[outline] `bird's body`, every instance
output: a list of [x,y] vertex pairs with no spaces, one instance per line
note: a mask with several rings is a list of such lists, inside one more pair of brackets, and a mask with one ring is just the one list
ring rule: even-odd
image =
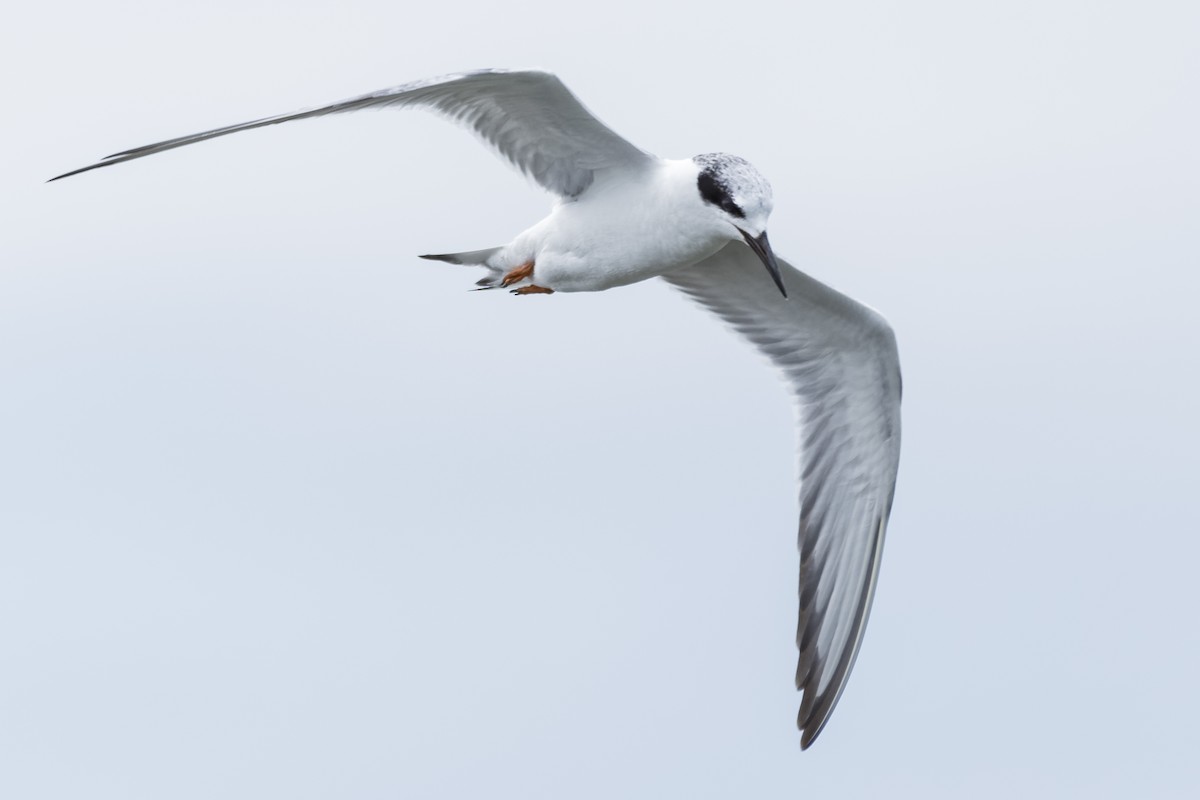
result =
[[702,212],[702,201],[695,189],[699,168],[693,160],[658,160],[632,176],[622,172],[601,174],[581,197],[558,202],[549,215],[517,236],[511,243],[495,250],[481,263],[498,278],[523,264],[534,263],[533,276],[508,285],[512,288],[535,284],[559,292],[585,292],[600,291],[645,280],[711,256],[729,242],[728,232]]
[[830,718],[858,653],[874,592],[900,457],[900,374],[895,338],[881,315],[791,267],[773,254],[765,230],[773,205],[770,184],[746,160],[719,152],[672,161],[648,155],[617,135],[589,113],[554,75],[538,71],[483,70],[410,83],[317,108],[248,122],[121,152],[59,178],[241,131],[312,117],[379,107],[418,107],[438,112],[469,128],[558,199],[550,214],[504,245],[475,251],[424,257],[485,268],[482,289],[508,288],[518,294],[601,291],[660,276],[727,322],[779,366],[798,401],[801,423],[799,663],[795,683],[803,693],[799,718],[802,748],[810,745]]

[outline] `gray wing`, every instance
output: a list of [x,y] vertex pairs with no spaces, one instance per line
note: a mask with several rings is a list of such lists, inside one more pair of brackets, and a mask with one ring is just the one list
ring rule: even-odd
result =
[[782,297],[757,257],[743,243],[735,242],[701,263],[666,274],[663,278],[731,325],[781,369],[797,399],[800,423],[800,609],[797,641],[800,653],[795,684],[803,692],[798,719],[804,749],[820,734],[841,694],[861,644],[878,575],[885,532],[893,497],[899,456],[901,380],[895,338],[889,325],[879,314],[778,260],[790,300]]
[[256,120],[168,140],[114,154],[99,162],[58,176],[55,180],[225,135],[290,121],[369,108],[398,107],[425,108],[439,113],[475,132],[504,158],[549,191],[564,197],[576,197],[592,183],[594,171],[607,168],[640,168],[653,158],[623,139],[593,116],[555,75],[540,71],[483,70],[417,81],[324,106]]

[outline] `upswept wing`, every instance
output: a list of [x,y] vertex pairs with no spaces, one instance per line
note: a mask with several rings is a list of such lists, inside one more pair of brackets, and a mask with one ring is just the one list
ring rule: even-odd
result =
[[54,180],[237,132],[302,119],[371,108],[423,108],[435,111],[473,131],[507,160],[546,189],[565,198],[576,197],[590,185],[596,170],[611,168],[640,168],[654,159],[609,129],[587,110],[554,74],[531,70],[481,70],[413,82],[320,107],[270,117],[172,139],[116,153],[95,164],[57,176]]
[[817,738],[841,695],[859,649],[873,597],[893,495],[899,457],[901,381],[895,338],[889,324],[877,313],[779,260],[789,299],[784,299],[749,248],[737,241],[698,264],[664,275],[666,280],[731,325],[780,368],[797,398],[800,424],[800,609],[797,639],[800,655],[795,684],[803,692],[798,719],[803,749]]

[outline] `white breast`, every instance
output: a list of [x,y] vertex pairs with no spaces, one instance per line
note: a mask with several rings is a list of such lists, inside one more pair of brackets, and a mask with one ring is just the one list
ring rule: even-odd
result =
[[520,236],[513,244],[514,250],[529,252],[535,263],[535,283],[559,291],[597,291],[644,280],[710,256],[731,240],[732,230],[704,207],[696,185],[697,169],[692,161],[663,161],[658,169],[635,179],[598,173],[596,183],[578,200],[558,205],[550,216]]

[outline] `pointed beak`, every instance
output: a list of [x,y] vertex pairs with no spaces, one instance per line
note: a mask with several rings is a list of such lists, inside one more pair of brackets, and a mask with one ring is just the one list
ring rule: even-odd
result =
[[784,298],[788,296],[783,283],[779,266],[771,247],[766,232],[755,238],[745,231],[738,228],[747,244],[762,261]]

